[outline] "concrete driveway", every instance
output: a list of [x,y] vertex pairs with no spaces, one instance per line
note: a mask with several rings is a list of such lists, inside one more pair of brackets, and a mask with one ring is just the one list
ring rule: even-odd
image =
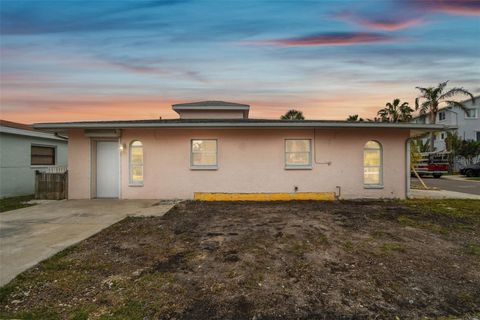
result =
[[65,200],[41,204],[26,208],[0,213],[0,286],[4,285],[20,273],[69,246],[89,237],[103,229],[119,221],[128,216],[141,216],[164,215],[175,203],[152,200]]

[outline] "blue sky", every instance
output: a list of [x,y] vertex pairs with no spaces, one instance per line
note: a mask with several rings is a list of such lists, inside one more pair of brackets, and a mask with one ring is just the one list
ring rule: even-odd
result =
[[398,97],[412,103],[417,93],[414,86],[430,86],[449,79],[452,86],[462,86],[478,96],[480,92],[480,1],[467,0],[301,1],[240,0],[86,1],[1,1],[0,13],[1,55],[1,118],[26,122],[108,119],[170,118],[176,115],[169,109],[172,103],[202,100],[223,100],[252,104],[252,117],[277,118],[290,108],[301,109],[309,119],[344,119],[351,113],[371,118],[386,102]]

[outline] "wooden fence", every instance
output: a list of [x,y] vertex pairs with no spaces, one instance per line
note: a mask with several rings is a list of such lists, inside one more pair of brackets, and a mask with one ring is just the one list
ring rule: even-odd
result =
[[66,199],[68,196],[68,172],[66,171],[62,173],[55,173],[41,172],[37,171],[35,177],[35,199],[42,199],[55,200]]

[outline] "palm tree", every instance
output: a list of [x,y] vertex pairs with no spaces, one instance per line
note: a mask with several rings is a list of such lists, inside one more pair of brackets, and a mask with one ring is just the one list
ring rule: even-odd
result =
[[354,114],[356,115],[349,115],[347,119],[345,120],[350,122],[354,122],[358,121],[362,122],[365,120],[362,118],[360,118],[358,114]]
[[[441,83],[436,87],[429,87],[425,88],[421,87],[415,87],[422,93],[415,100],[415,108],[416,110],[420,109],[420,115],[429,115],[430,123],[434,124],[436,123],[437,115],[442,104],[448,106],[456,106],[461,108],[465,113],[467,110],[463,103],[452,100],[450,99],[457,95],[465,95],[471,98],[472,103],[475,103],[475,98],[470,92],[460,87],[455,87],[447,91],[445,91],[448,81]],[[434,152],[434,137],[433,132],[430,135],[430,150]]]
[[393,103],[388,102],[383,109],[379,110],[377,114],[383,122],[391,122],[395,123],[400,122],[406,122],[411,121],[412,117],[412,113],[414,110],[409,106],[408,102],[404,102],[400,104],[400,99],[393,99]]
[[290,110],[280,117],[281,120],[305,120],[305,117],[304,117],[302,112],[294,109],[292,109]]

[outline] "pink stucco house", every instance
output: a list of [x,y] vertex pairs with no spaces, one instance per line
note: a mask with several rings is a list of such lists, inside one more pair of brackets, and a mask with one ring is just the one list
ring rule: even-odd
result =
[[307,120],[303,121],[248,119],[250,105],[215,101],[172,105],[180,119],[49,123],[35,124],[36,128],[68,136],[69,195],[71,199],[109,198],[132,199],[166,199],[173,198],[192,199],[197,192],[218,193],[311,193],[333,192],[340,198],[405,198],[408,191],[409,161],[408,140],[413,136],[432,130],[445,130],[442,125],[403,123],[397,124],[383,123]]

